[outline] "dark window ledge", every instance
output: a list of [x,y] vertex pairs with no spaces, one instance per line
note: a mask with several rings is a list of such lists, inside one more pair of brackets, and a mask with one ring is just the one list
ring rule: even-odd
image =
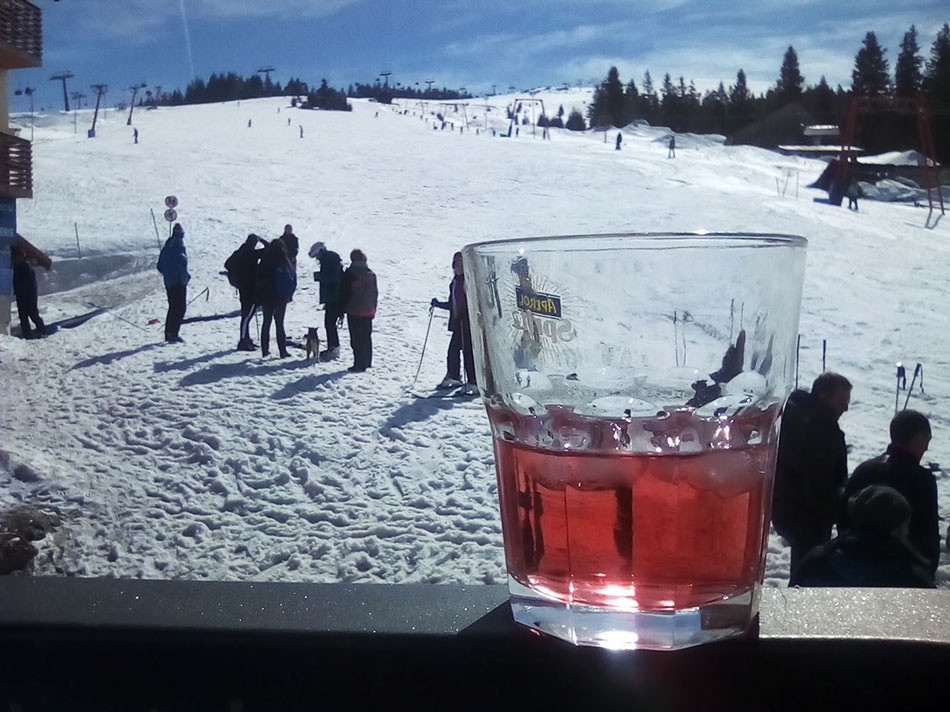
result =
[[542,700],[558,709],[642,702],[662,709],[703,708],[767,703],[767,709],[817,702],[816,696],[832,695],[839,709],[894,703],[901,709],[931,694],[932,685],[950,672],[950,591],[855,589],[764,589],[758,630],[745,639],[670,653],[640,651],[620,653],[573,646],[536,635],[512,623],[505,586],[296,584],[5,577],[0,580],[0,703],[13,702],[23,710],[100,708],[245,710],[313,708],[348,709],[374,708],[406,701],[416,707],[505,709],[515,702],[536,707]]

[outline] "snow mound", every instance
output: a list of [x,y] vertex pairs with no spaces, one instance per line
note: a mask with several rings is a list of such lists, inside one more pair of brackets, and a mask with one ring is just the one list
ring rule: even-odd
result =
[[[912,202],[927,201],[928,197],[926,190],[915,185],[912,181],[906,180],[901,181],[888,179],[875,184],[860,182],[864,198],[886,202]],[[942,190],[944,196],[950,195],[950,185],[943,185]]]
[[925,156],[919,152],[914,150],[907,151],[897,151],[887,152],[871,156],[863,156],[858,159],[858,163],[877,165],[910,166],[922,166],[927,165],[927,160]]

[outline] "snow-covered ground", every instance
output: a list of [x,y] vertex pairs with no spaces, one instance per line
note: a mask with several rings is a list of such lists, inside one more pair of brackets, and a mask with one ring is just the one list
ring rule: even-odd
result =
[[[679,136],[676,160],[667,159],[667,129],[633,125],[624,130],[623,150],[614,151],[615,134],[552,131],[550,141],[528,127],[504,141],[486,132],[484,100],[470,101],[466,109],[428,104],[452,123],[444,129],[414,101],[391,107],[355,100],[351,114],[292,110],[282,98],[134,112],[141,143],[135,146],[123,112],[100,112],[96,139],[85,138],[91,115],[50,115],[37,117],[34,147],[35,199],[18,202],[20,232],[60,263],[60,283],[76,288],[40,298],[48,323],[103,305],[112,311],[39,342],[0,337],[0,504],[31,503],[60,512],[64,523],[44,541],[34,567],[38,574],[341,582],[503,582],[505,574],[489,428],[482,406],[470,401],[415,400],[405,393],[417,366],[432,296],[445,297],[452,253],[470,241],[517,236],[615,231],[721,230],[789,232],[809,238],[801,327],[801,379],[807,385],[821,371],[823,341],[827,342],[827,365],[855,382],[851,410],[843,418],[852,466],[884,449],[895,400],[895,362],[924,365],[924,394],[915,388],[909,403],[930,416],[935,435],[926,459],[950,466],[950,311],[947,306],[950,236],[946,219],[928,229],[926,210],[864,200],[858,213],[812,201],[825,194],[804,188],[826,164],[749,147],[724,147],[721,137]],[[308,326],[322,326],[307,248],[318,238],[345,257],[353,247],[363,248],[379,278],[380,306],[374,329],[374,369],[364,374],[348,374],[348,360],[308,367],[302,357],[286,360],[235,351],[238,323],[233,317],[187,323],[182,346],[162,343],[166,298],[154,263],[158,249],[150,208],[165,236],[163,198],[176,194],[193,276],[189,298],[208,288],[188,309],[188,317],[222,316],[238,308],[234,291],[219,274],[225,260],[250,231],[272,238],[289,222],[301,239],[300,286],[288,313],[288,333],[300,342]],[[419,381],[432,385],[444,375],[445,321],[437,313]],[[769,584],[785,585],[788,550],[772,535],[766,573]],[[544,94],[547,113],[585,104],[590,89]],[[489,129],[508,130],[505,110],[521,94],[490,98]],[[941,512],[950,517],[950,483],[939,474]],[[950,587],[950,563],[944,551],[938,581]],[[77,264],[76,229],[84,259]]]

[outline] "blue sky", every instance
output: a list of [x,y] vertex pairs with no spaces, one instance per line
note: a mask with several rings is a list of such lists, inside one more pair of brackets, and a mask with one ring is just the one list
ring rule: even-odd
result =
[[[37,106],[62,106],[62,86],[49,80],[51,74],[65,69],[75,73],[68,89],[90,94],[89,84],[108,83],[108,105],[129,99],[128,86],[140,82],[183,90],[194,74],[206,79],[211,72],[232,70],[247,76],[265,64],[277,67],[272,77],[284,83],[291,75],[312,83],[325,77],[334,86],[373,81],[382,70],[392,71],[391,83],[413,84],[433,78],[438,86],[467,87],[472,93],[499,90],[602,80],[611,64],[617,66],[624,83],[632,77],[640,85],[644,71],[649,69],[658,87],[664,73],[693,79],[700,90],[734,83],[737,70],[743,68],[754,91],[764,91],[775,82],[786,47],[795,46],[806,83],[813,84],[824,74],[831,85],[849,86],[854,57],[867,30],[875,31],[893,70],[901,38],[912,23],[918,27],[922,57],[926,58],[938,28],[950,19],[946,0],[732,0],[434,0],[59,0],[33,0],[44,12],[44,67],[14,72],[11,87],[35,86]],[[14,111],[28,108],[23,96],[14,98]]]

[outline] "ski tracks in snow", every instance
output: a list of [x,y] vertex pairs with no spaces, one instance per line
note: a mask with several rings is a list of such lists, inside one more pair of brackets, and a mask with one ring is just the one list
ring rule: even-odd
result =
[[[45,500],[65,515],[64,538],[36,562],[39,573],[96,576],[273,580],[463,582],[504,580],[504,565],[489,431],[480,402],[417,401],[404,394],[405,376],[397,366],[387,332],[399,329],[380,325],[375,361],[380,366],[364,374],[347,374],[345,360],[308,367],[298,349],[286,360],[210,346],[231,342],[234,320],[207,323],[203,334],[180,345],[158,345],[134,330],[94,355],[58,350],[53,340],[13,345],[23,353],[15,366],[25,374],[33,367],[63,374],[55,379],[47,374],[15,393],[14,418],[22,418],[54,398],[68,415],[59,422],[37,423],[36,439],[57,442],[57,457],[33,465],[42,469],[42,481],[25,497],[36,502],[39,487],[50,493]],[[160,309],[161,298],[153,295],[154,309]],[[30,451],[11,442],[13,452]]]

